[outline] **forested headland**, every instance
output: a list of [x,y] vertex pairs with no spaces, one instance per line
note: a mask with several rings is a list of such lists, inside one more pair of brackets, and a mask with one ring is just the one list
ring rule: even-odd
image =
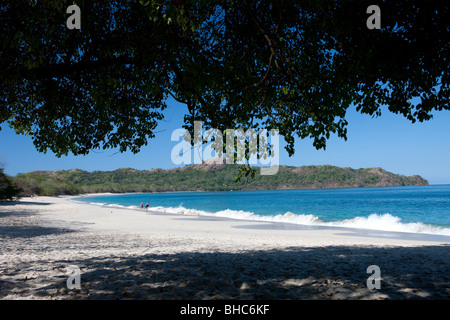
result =
[[278,173],[274,175],[260,175],[258,169],[254,178],[246,178],[236,181],[236,177],[239,165],[213,164],[198,164],[178,168],[166,169],[137,170],[130,168],[124,168],[111,171],[95,171],[91,172],[80,170],[37,171],[21,174],[9,178],[14,185],[21,190],[21,195],[45,195],[49,196],[109,192],[114,193],[137,192],[197,191],[265,190],[286,189],[346,188],[355,187],[378,187],[428,185],[428,181],[418,175],[406,176],[392,173],[380,168],[367,168],[355,169],[347,167],[338,167],[329,165],[296,167],[292,166],[280,166]]

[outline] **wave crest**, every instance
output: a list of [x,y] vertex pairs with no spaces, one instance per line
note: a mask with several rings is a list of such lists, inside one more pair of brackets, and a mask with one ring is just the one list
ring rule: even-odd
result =
[[313,226],[325,226],[375,230],[397,232],[420,233],[450,236],[450,228],[437,227],[419,222],[415,223],[407,223],[401,222],[401,218],[392,215],[387,213],[382,215],[372,214],[366,217],[358,217],[337,221],[327,222],[312,214],[297,214],[290,212],[273,216],[266,216],[260,215],[250,212],[239,210],[224,210],[213,213],[201,210],[189,209],[180,206],[178,207],[153,207],[149,210],[154,211],[176,214],[197,215],[221,217],[234,219],[273,222],[291,223],[295,224]]
[[[388,213],[380,215],[378,214],[372,214],[366,217],[360,216],[350,219],[346,219],[339,221],[322,221],[319,217],[312,214],[297,214],[290,212],[273,216],[267,216],[255,214],[256,213],[240,210],[234,210],[228,209],[220,211],[214,213],[202,210],[185,208],[181,205],[177,207],[161,207],[163,206],[150,207],[149,210],[158,212],[176,214],[210,216],[219,217],[242,220],[273,222],[289,223],[301,225],[316,226],[341,227],[385,231],[415,233],[441,235],[450,236],[450,228],[439,227],[418,222],[413,223],[401,222],[401,218],[392,215]],[[137,206],[127,206],[116,204],[111,204],[88,202],[91,204],[129,209],[140,210]]]

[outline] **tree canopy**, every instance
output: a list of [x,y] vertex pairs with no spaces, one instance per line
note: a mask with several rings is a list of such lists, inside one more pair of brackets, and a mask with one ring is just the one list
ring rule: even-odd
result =
[[[153,137],[169,96],[187,105],[189,112],[185,116],[185,127],[193,131],[193,121],[203,121],[204,128],[217,128],[223,132],[227,128],[277,128],[286,141],[289,155],[294,154],[294,138],[312,138],[315,148],[325,148],[327,139],[333,134],[345,139],[347,132],[346,110],[353,104],[359,112],[379,116],[384,105],[391,112],[402,114],[412,122],[430,120],[434,111],[449,110],[450,84],[450,6],[448,1],[379,0],[377,4],[381,11],[381,29],[367,29],[369,1],[321,0],[169,0],[131,1],[107,0],[48,1],[13,0],[0,2],[0,123],[7,123],[19,133],[30,135],[38,151],[52,150],[56,155],[85,154],[96,148],[117,148],[121,151],[130,150],[135,153]],[[68,7],[74,3],[81,8],[81,30],[69,30],[66,25]]]

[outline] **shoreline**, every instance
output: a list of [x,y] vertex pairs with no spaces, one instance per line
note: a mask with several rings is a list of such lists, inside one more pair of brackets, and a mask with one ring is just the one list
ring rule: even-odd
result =
[[[230,192],[236,192],[259,191],[278,191],[301,190],[328,190],[351,189],[373,189],[392,188],[415,187],[421,187],[444,186],[450,186],[450,183],[441,183],[439,184],[434,184],[412,185],[404,185],[378,186],[360,187],[352,186],[344,187],[346,186],[338,187],[316,188],[290,188],[268,189],[251,189],[229,190],[191,190],[169,191],[142,192],[107,192],[91,193],[71,195],[58,195],[54,196],[40,195],[36,196],[43,197],[88,197],[108,195],[117,195],[136,194],[140,194],[179,193],[196,193],[217,192],[221,192],[225,193]],[[24,195],[21,197],[28,197],[28,195]]]
[[[191,209],[183,208],[194,213],[188,213],[170,212],[171,207],[161,207],[165,211],[156,210],[154,206],[150,211],[165,214],[173,214],[179,216],[186,216],[195,215],[205,217],[215,218],[219,220],[223,219],[228,220],[232,220],[271,224],[274,229],[287,229],[287,228],[300,230],[305,229],[317,229],[315,230],[328,229],[334,231],[338,231],[354,233],[361,236],[372,237],[378,237],[396,239],[400,238],[442,242],[450,242],[450,235],[440,233],[400,231],[354,227],[336,224],[333,225],[332,222],[323,221],[322,223],[312,224],[308,224],[279,220],[274,220],[275,216],[271,216],[255,215],[253,219],[230,216],[217,215],[217,212],[207,212],[203,210]],[[104,207],[105,208],[111,208],[128,210],[141,211],[140,207],[134,206],[127,206],[114,203],[109,204],[92,202],[78,201],[77,203]],[[66,198],[70,201],[80,198],[88,198],[97,196],[96,194],[89,196],[67,196]],[[123,194],[104,193],[98,196],[108,196],[121,195]],[[439,229],[441,226],[429,225],[423,224],[427,227]],[[142,193],[126,193],[133,195]],[[263,228],[267,228],[266,224]]]
[[[38,197],[0,206],[0,299],[224,299],[449,299],[450,295],[448,271],[450,267],[450,241],[424,239],[387,238],[338,228],[301,228],[272,223],[190,215],[172,214],[106,207],[70,201],[67,197]],[[368,275],[366,270],[369,265],[377,265],[381,268],[382,286],[380,290],[369,290],[366,285]],[[81,290],[69,290],[66,284],[69,275],[67,267],[75,264],[81,269]]]
[[[386,186],[381,186],[359,187],[352,186],[346,187],[315,188],[289,188],[285,189],[281,188],[277,189],[255,189],[233,190],[198,190],[176,191],[168,191],[146,192],[104,192],[94,193],[76,194],[68,195],[64,194],[52,196],[46,195],[34,195],[34,197],[59,197],[63,198],[68,197],[80,198],[85,197],[90,197],[112,195],[117,195],[150,194],[179,193],[198,193],[217,192],[222,193],[234,192],[273,191],[305,190],[328,190],[351,189],[375,189],[392,188],[415,187],[422,187],[445,186],[450,186],[450,183],[441,183],[437,184],[418,185]],[[28,194],[19,196],[22,198],[29,198]]]

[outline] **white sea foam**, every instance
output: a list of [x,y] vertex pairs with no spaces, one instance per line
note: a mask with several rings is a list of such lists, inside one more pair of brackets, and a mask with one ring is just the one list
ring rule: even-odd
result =
[[[177,207],[166,207],[158,206],[148,208],[151,211],[176,214],[210,216],[219,217],[242,220],[288,223],[301,225],[316,226],[341,227],[348,228],[365,229],[385,231],[429,234],[450,236],[450,228],[446,228],[429,225],[419,222],[412,223],[402,222],[400,218],[387,213],[382,215],[376,214],[372,214],[366,217],[358,217],[337,221],[324,221],[312,214],[297,214],[289,212],[272,216],[259,215],[251,212],[239,210],[233,210],[227,209],[213,213],[208,211],[186,208],[181,205]],[[110,204],[89,202],[91,204],[128,209],[141,210],[136,206],[126,206],[118,204]]]
[[388,231],[431,234],[448,235],[450,236],[450,228],[445,228],[429,225],[419,222],[412,222],[408,223],[402,222],[400,218],[389,214],[378,215],[376,214],[372,214],[367,217],[358,217],[330,223],[331,226],[339,226],[362,229],[370,229]]
[[162,207],[151,207],[150,210],[154,211],[177,214],[194,215],[212,216],[243,220],[248,220],[272,222],[289,223],[312,226],[326,226],[376,230],[398,232],[418,233],[442,235],[450,236],[450,228],[444,228],[425,224],[420,222],[414,223],[409,223],[401,222],[401,218],[388,214],[379,215],[377,214],[372,214],[367,217],[356,217],[351,219],[347,219],[339,221],[323,221],[317,216],[310,214],[296,214],[289,212],[272,216],[266,216],[254,214],[255,213],[239,210],[224,210],[213,213],[201,210],[188,209],[181,206],[177,207]]

